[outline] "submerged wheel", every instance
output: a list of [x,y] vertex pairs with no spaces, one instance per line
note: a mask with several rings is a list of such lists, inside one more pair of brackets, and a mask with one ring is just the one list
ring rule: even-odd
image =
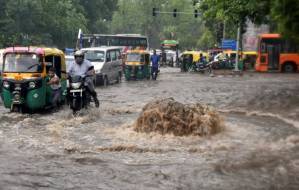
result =
[[106,87],[109,85],[109,80],[107,76],[105,76],[103,80],[103,86]]
[[120,74],[119,72],[116,80],[116,83],[120,83],[122,79],[122,76],[121,71]]
[[10,111],[13,112],[23,113],[23,107],[19,105],[14,105],[11,109]]
[[283,72],[290,73],[292,73],[296,71],[295,66],[293,63],[286,63],[283,67]]

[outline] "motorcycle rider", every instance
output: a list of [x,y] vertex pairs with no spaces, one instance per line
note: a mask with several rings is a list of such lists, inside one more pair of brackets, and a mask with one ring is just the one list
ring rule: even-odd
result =
[[96,93],[93,81],[93,78],[95,74],[94,68],[92,64],[88,60],[84,59],[84,52],[80,50],[77,50],[74,55],[75,61],[69,66],[68,70],[68,74],[69,76],[76,75],[83,77],[85,77],[85,84],[86,88],[93,98],[95,103],[95,107],[99,107],[99,101],[97,97],[97,93]]

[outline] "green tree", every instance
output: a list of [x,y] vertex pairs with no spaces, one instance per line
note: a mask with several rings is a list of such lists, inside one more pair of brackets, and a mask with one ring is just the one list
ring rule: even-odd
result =
[[0,22],[0,41],[3,47],[17,44],[20,45],[39,45],[56,46],[62,48],[66,46],[74,46],[78,29],[81,28],[87,31],[87,21],[83,13],[78,10],[79,2],[75,0],[60,0],[56,1],[46,0],[12,0],[4,1],[0,0],[0,6],[1,13]]
[[283,34],[285,37],[296,40],[299,44],[299,5],[298,0],[275,0],[272,7],[271,12],[272,19],[277,23],[277,31]]
[[[200,37],[203,30],[203,26],[202,22],[200,18],[195,19],[193,14],[194,10],[193,6],[191,1],[171,0],[118,0],[118,10],[114,13],[112,23],[112,32],[117,33],[138,33],[143,34],[148,36],[150,40],[150,46],[155,48],[159,48],[162,40],[171,38],[175,39],[179,41],[181,47],[188,48],[196,48],[197,44],[197,41]],[[176,9],[180,12],[186,12],[191,13],[187,15],[183,14],[179,14],[174,18],[172,14],[158,14],[154,18],[152,15],[152,8],[156,8],[160,11],[164,11],[168,12]]]
[[84,12],[88,22],[87,25],[88,28],[91,33],[105,33],[109,32],[110,28],[110,25],[113,13],[116,8],[117,2],[117,0],[80,0],[80,6],[82,6]]

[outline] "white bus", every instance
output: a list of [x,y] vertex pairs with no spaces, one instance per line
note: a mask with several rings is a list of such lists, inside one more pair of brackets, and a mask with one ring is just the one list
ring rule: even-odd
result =
[[149,50],[149,46],[148,39],[147,37],[139,34],[118,34],[114,35],[104,34],[80,34],[80,30],[79,32],[77,46],[78,49],[85,48],[96,47],[109,46],[120,47],[123,49],[123,53],[124,53],[128,50],[137,49],[145,50]]

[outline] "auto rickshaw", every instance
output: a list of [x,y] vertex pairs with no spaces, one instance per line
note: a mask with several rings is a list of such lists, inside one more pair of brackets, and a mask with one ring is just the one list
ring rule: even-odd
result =
[[127,52],[125,59],[125,76],[126,80],[135,80],[142,79],[147,78],[145,79],[150,79],[150,73],[151,75],[150,66],[150,54],[148,51],[142,50],[131,50]]
[[[2,77],[1,77],[3,62],[3,55],[4,49],[0,49],[0,86],[2,83]],[[0,94],[1,92],[2,88],[1,90],[0,88]]]
[[257,52],[255,51],[244,51],[242,54],[242,58],[245,71],[246,70],[250,70],[254,69],[257,57]]
[[207,52],[199,51],[185,51],[184,53],[183,51],[182,58],[181,71],[183,72],[192,71],[196,71],[196,63],[199,62],[200,58],[201,55],[205,57],[207,61],[208,59],[209,61],[209,56]]
[[66,72],[65,57],[63,52],[55,48],[27,47],[11,47],[5,49],[3,56],[2,79],[3,81],[1,87],[2,91],[1,96],[5,107],[13,111],[23,112],[24,110],[29,111],[33,111],[51,107],[52,95],[52,89],[47,83],[49,79],[47,74],[49,69],[54,66],[56,74],[61,80],[61,101],[64,102],[66,95]]

